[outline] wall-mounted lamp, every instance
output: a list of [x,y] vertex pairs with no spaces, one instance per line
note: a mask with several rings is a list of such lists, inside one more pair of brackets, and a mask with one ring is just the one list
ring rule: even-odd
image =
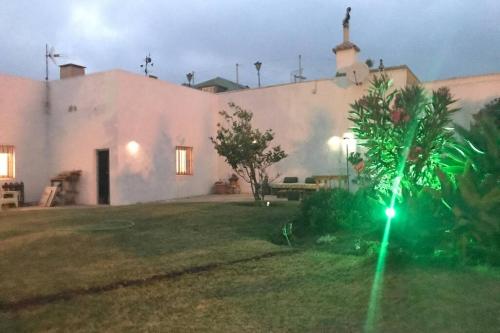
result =
[[340,147],[341,142],[341,138],[337,136],[333,136],[328,139],[327,143],[331,151],[338,151]]
[[134,156],[138,153],[140,146],[136,141],[131,141],[127,143],[126,148],[128,152],[130,155]]

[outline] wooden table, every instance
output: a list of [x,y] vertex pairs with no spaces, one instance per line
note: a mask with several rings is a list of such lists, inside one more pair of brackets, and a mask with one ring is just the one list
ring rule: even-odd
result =
[[314,181],[315,179],[316,185],[320,188],[329,188],[338,187],[338,188],[342,187],[347,188],[348,180],[348,176],[346,175],[313,175]]
[[305,190],[314,190],[318,189],[318,185],[316,184],[296,183],[273,183],[269,184],[272,189],[276,189]]

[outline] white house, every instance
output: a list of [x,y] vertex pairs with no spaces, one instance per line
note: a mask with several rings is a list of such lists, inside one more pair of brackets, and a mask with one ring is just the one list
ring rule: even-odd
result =
[[[64,170],[82,170],[77,204],[109,203],[114,205],[170,199],[210,193],[215,180],[227,178],[232,172],[217,154],[208,138],[215,134],[219,110],[227,108],[227,102],[233,102],[253,112],[256,127],[274,129],[276,143],[280,143],[289,156],[275,167],[275,171],[285,175],[303,178],[315,174],[345,174],[345,156],[342,147],[332,147],[330,138],[345,136],[351,125],[347,118],[349,105],[365,93],[370,79],[380,71],[374,70],[354,83],[348,72],[357,61],[358,47],[349,40],[348,25],[344,30],[344,41],[334,49],[337,59],[337,72],[349,74],[326,79],[217,93],[202,91],[118,70],[85,75],[83,67],[69,64],[61,67],[61,79],[47,82],[32,80],[8,75],[0,75],[0,182],[25,182],[25,201],[37,201],[51,177]],[[463,110],[454,120],[465,125],[470,121],[471,115],[492,99],[500,96],[500,73],[420,83],[428,89],[436,89],[442,86],[448,87]],[[395,87],[418,83],[418,79],[406,65],[385,68],[385,73],[394,80]]]

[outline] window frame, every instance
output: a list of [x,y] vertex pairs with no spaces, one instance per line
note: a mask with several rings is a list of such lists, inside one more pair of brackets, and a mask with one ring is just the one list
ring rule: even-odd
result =
[[7,174],[5,175],[0,175],[0,180],[8,180],[15,179],[15,145],[0,144],[0,153],[3,154],[7,154]]
[[[191,146],[176,146],[175,149],[175,167],[176,175],[179,176],[191,176],[194,174],[193,169],[193,147]],[[185,152],[185,171],[181,171],[182,164],[180,158],[181,160],[181,152]]]

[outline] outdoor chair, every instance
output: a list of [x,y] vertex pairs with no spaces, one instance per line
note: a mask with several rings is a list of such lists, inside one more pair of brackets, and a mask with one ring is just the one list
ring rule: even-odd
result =
[[0,209],[2,209],[3,205],[10,205],[12,204],[16,206],[14,207],[19,207],[20,192],[18,191],[6,191],[0,188]]
[[[273,194],[277,196],[277,198],[287,198],[288,192],[288,190],[284,189],[277,189],[271,191],[271,194]],[[283,184],[289,184],[298,183],[298,177],[284,177],[283,180]]]

